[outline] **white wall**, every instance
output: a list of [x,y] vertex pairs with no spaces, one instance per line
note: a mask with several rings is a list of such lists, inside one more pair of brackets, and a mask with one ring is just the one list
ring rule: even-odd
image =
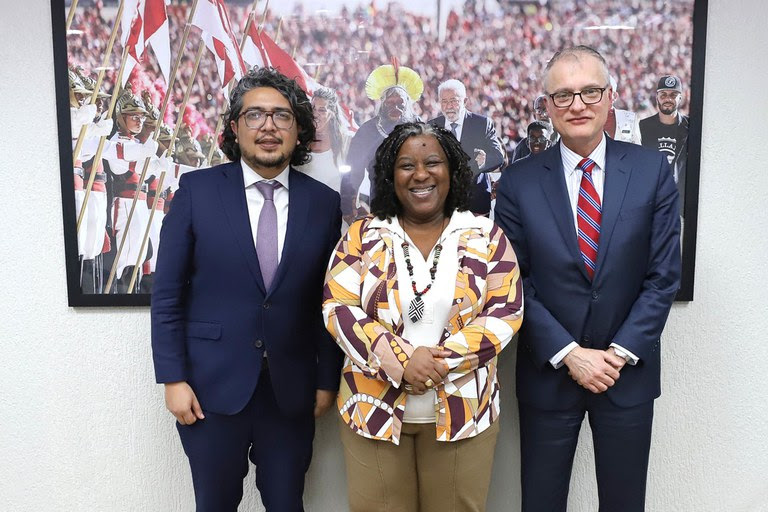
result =
[[[161,388],[153,384],[149,345],[148,309],[70,309],[66,303],[61,205],[52,67],[50,6],[48,0],[0,1],[0,22],[0,262],[0,511],[172,511],[193,509],[190,476],[170,417],[163,409]],[[664,392],[657,404],[648,493],[648,511],[737,511],[768,511],[768,386],[767,299],[768,213],[766,209],[768,146],[765,142],[768,35],[762,0],[710,0],[695,302],[674,307],[664,338]],[[504,413],[489,506],[490,511],[518,510],[519,482],[516,412],[512,374],[514,350],[503,357]],[[319,424],[314,464],[308,477],[307,504],[310,511],[344,511],[344,473],[335,421],[329,416]],[[570,503],[572,512],[597,510],[590,441],[584,436],[576,458]],[[260,510],[250,477],[243,510]]]

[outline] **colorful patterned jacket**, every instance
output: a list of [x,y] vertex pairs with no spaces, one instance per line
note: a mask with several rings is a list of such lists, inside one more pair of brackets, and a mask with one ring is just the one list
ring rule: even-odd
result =
[[[340,241],[331,259],[325,285],[323,311],[326,326],[346,354],[337,404],[343,420],[361,436],[398,443],[407,398],[401,378],[415,348],[400,336],[403,330],[392,236],[385,221],[368,217],[356,221]],[[523,316],[522,282],[513,248],[500,228],[484,217],[474,217],[470,212],[455,212],[463,217],[457,252],[459,264],[449,322],[438,346],[452,353],[446,360],[450,370],[443,383],[437,386],[436,423],[436,439],[442,441],[453,441],[475,436],[490,426],[499,415],[499,386],[496,374],[497,355],[519,329]]]

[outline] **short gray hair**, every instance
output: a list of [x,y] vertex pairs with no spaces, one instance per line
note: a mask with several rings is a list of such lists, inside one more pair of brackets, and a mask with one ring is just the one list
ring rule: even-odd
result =
[[578,60],[584,56],[589,56],[598,60],[601,64],[604,72],[606,85],[610,82],[610,75],[605,58],[596,50],[589,46],[581,45],[568,47],[556,52],[548,62],[545,69],[543,77],[543,84],[545,91],[550,70],[558,61],[568,58]]
[[443,90],[452,90],[458,93],[458,95],[465,98],[467,97],[465,85],[460,81],[456,79],[449,79],[439,84],[438,89],[438,98]]

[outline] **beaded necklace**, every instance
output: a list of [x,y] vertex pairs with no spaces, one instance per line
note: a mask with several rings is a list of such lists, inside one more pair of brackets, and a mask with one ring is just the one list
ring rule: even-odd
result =
[[[403,250],[406,266],[411,282],[413,292],[415,296],[409,305],[408,312],[408,316],[413,323],[419,322],[424,314],[424,303],[422,296],[430,290],[435,279],[437,267],[442,249],[441,239],[440,238],[434,248],[434,255],[431,268],[429,269],[431,279],[430,283],[422,290],[418,292],[413,274],[413,266],[410,260],[409,249],[410,244],[406,241],[402,242],[401,246]],[[443,221],[440,237],[445,228],[445,221]],[[404,225],[402,230],[406,231]]]

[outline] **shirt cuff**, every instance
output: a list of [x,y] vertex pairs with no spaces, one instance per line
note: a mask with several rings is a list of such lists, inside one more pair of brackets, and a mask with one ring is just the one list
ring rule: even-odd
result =
[[617,356],[621,357],[626,359],[628,356],[629,360],[626,362],[633,366],[637,364],[639,360],[637,356],[625,348],[615,343],[613,343],[609,346],[613,348]]
[[549,360],[550,364],[556,369],[558,369],[563,366],[563,359],[567,356],[569,352],[580,345],[574,341],[570,343],[551,358]]

